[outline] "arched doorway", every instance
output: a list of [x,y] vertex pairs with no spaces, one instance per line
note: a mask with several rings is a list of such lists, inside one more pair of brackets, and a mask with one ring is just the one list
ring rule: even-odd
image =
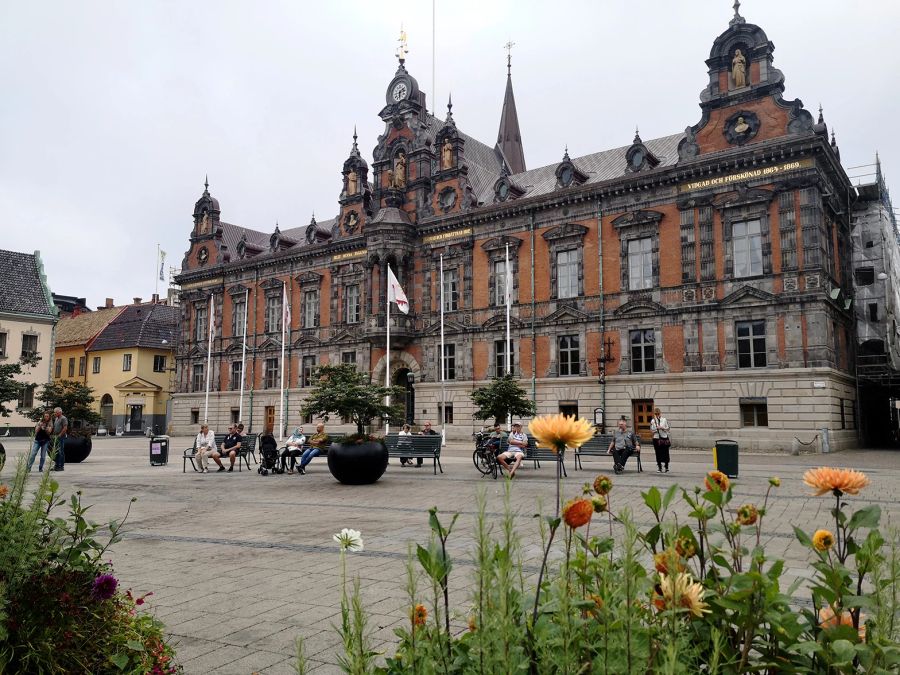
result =
[[392,420],[392,424],[398,424],[407,423],[413,425],[415,418],[415,402],[414,383],[411,371],[406,367],[398,369],[394,374],[393,383],[397,387],[402,387],[406,390],[404,405],[404,415],[402,420]]
[[107,393],[102,396],[100,403],[100,412],[104,425],[111,433],[114,431],[113,420],[113,398]]

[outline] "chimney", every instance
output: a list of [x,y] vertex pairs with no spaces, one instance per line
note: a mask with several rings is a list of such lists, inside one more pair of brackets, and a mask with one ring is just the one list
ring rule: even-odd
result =
[[114,302],[113,298],[106,298],[105,301],[105,308],[113,308],[114,306]]
[[156,293],[155,292],[152,296],[152,304],[159,304],[159,295]]
[[141,304],[142,300],[142,298],[140,297],[134,297],[133,300],[135,305],[137,305]]

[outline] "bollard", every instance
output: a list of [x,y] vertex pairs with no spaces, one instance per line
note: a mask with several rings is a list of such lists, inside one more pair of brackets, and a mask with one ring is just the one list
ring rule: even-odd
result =
[[794,456],[798,456],[800,453],[800,442],[798,438],[794,437],[792,440],[791,454]]
[[821,428],[821,450],[822,454],[830,454],[829,432],[828,428]]

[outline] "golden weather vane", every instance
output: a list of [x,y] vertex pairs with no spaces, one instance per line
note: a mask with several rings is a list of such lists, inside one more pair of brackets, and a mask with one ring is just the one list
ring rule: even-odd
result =
[[507,59],[508,73],[510,72],[511,68],[511,51],[515,44],[513,41],[509,40],[503,47],[508,51]]
[[396,55],[401,65],[404,63],[407,52],[408,54],[407,37],[406,31],[404,31],[402,23],[399,37],[398,40],[399,45],[396,51]]

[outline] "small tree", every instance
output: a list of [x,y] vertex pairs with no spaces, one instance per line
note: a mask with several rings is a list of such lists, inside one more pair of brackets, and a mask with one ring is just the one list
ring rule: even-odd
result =
[[7,401],[17,401],[24,383],[15,380],[14,377],[22,373],[22,366],[33,367],[40,361],[40,357],[33,355],[30,356],[26,355],[21,357],[18,363],[0,365],[0,417],[6,417],[10,416],[14,408],[4,406]]
[[45,411],[52,413],[55,407],[60,407],[69,421],[70,428],[75,428],[78,421],[85,426],[93,426],[101,423],[103,419],[101,415],[93,410],[92,405],[95,399],[92,389],[81,382],[70,380],[63,380],[43,385],[39,398],[43,406],[33,408],[27,416],[34,421],[39,421]]
[[[373,383],[368,375],[358,371],[355,365],[349,364],[319,366],[314,372],[313,379],[316,383],[299,413],[305,416],[309,415],[323,418],[327,421],[332,414],[351,420],[356,424],[359,433],[363,433],[363,426],[374,418],[381,419],[385,414],[394,415],[402,411],[402,403],[406,391],[401,387],[382,387]],[[401,402],[388,406],[383,403],[389,393],[393,402]]]
[[535,406],[523,388],[519,386],[513,375],[509,374],[493,378],[489,385],[476,389],[471,393],[471,397],[477,409],[473,414],[474,418],[480,420],[494,420],[496,424],[501,424],[506,420],[508,415],[518,417],[532,417],[535,413]]

